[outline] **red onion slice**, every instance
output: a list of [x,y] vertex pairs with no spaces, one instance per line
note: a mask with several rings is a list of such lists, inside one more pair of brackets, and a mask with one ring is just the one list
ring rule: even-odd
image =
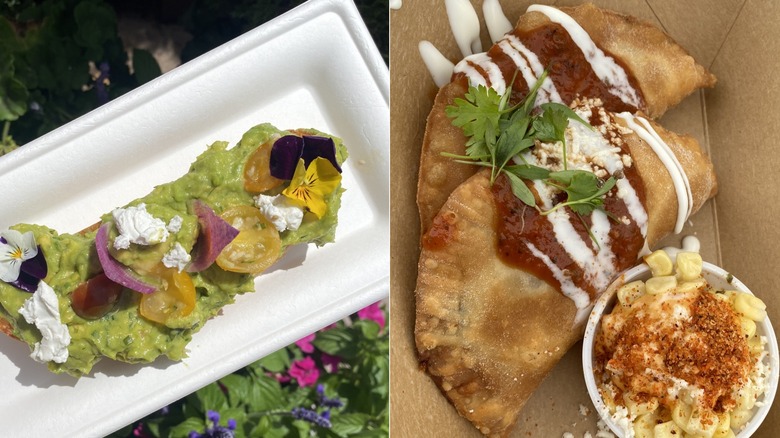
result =
[[100,227],[96,235],[95,241],[98,258],[106,276],[114,282],[133,290],[147,294],[155,292],[156,288],[151,285],[141,281],[128,272],[126,267],[114,259],[110,254],[108,250],[108,235],[112,222],[107,222]]
[[199,272],[204,270],[213,264],[223,249],[239,234],[239,230],[233,227],[227,222],[216,214],[207,204],[200,200],[194,200],[193,206],[200,225],[200,233],[193,249],[192,260],[186,271],[190,272]]

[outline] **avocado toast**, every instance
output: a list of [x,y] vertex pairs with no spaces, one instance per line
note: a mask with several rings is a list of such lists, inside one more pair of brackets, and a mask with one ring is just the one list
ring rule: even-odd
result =
[[[62,234],[41,225],[19,224],[4,232],[0,229],[0,264],[15,265],[16,279],[6,276],[0,284],[0,330],[29,344],[36,360],[47,363],[50,371],[80,376],[89,373],[93,365],[103,357],[132,363],[149,362],[162,355],[176,361],[183,358],[192,335],[238,294],[255,291],[254,277],[272,265],[292,245],[310,242],[320,246],[333,241],[342,191],[340,166],[348,155],[340,140],[314,130],[281,131],[267,123],[249,129],[236,146],[229,149],[227,142],[215,142],[191,164],[189,172],[172,182],[158,186],[150,193],[104,215],[96,226],[77,234]],[[32,310],[47,309],[39,290],[48,286],[55,292],[56,306],[49,305],[45,318]],[[18,236],[34,237],[34,244],[25,246]],[[0,265],[0,273],[10,270]]]

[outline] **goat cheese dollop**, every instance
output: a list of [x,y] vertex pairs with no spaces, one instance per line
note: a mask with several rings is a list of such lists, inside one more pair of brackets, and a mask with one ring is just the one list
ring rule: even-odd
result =
[[125,208],[116,208],[112,213],[117,229],[120,235],[115,238],[114,243],[115,249],[128,249],[131,242],[141,245],[153,245],[166,241],[169,235],[169,232],[164,221],[149,214],[144,203],[141,203],[136,206],[132,206]]
[[45,363],[51,361],[58,363],[65,363],[68,358],[68,346],[72,340],[66,325],[61,323],[57,297],[53,289],[46,282],[41,281],[35,293],[25,301],[19,311],[28,323],[35,325],[41,333],[43,337],[41,341],[35,344],[31,357],[38,362]]

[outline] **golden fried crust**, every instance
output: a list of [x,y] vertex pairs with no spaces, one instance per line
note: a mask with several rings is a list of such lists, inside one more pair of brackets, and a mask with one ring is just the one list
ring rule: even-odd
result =
[[[635,78],[644,96],[646,107],[641,110],[653,118],[659,117],[669,108],[675,105],[697,88],[714,86],[716,79],[701,66],[668,36],[653,25],[612,11],[600,9],[589,3],[573,8],[560,8],[575,19],[589,34],[596,44],[621,61]],[[458,155],[465,154],[465,137],[460,129],[451,125],[451,119],[444,114],[446,107],[453,104],[455,98],[462,98],[469,88],[464,76],[456,76],[455,80],[439,90],[429,117],[422,145],[417,197],[422,233],[428,230],[432,220],[453,190],[476,171],[476,167],[455,163],[451,158],[443,157],[441,153],[446,152]],[[522,15],[516,29],[526,32],[550,23],[546,16],[537,11]]]
[[[576,309],[573,302],[554,288],[533,275],[504,263],[498,256],[495,201],[490,188],[488,170],[481,170],[456,188],[435,217],[435,221],[447,223],[445,227],[438,226],[437,245],[423,245],[418,266],[415,337],[421,363],[461,415],[469,420],[485,435],[503,437],[510,433],[525,402],[560,358],[582,336],[582,324],[575,325]],[[648,243],[652,245],[674,229],[677,216],[677,203],[671,177],[651,147],[633,132],[622,136],[631,151],[633,162],[645,187],[648,218]],[[675,154],[686,172],[692,188],[694,212],[716,192],[716,185],[712,165],[693,138],[674,134],[654,124],[654,128]]]
[[[645,107],[640,109],[653,118],[658,118],[698,88],[715,86],[716,78],[698,63],[680,46],[666,34],[654,25],[634,17],[599,8],[590,3],[574,7],[560,7],[562,11],[568,14],[584,28],[596,45],[623,63],[628,70],[629,75],[634,77],[645,99]],[[539,12],[529,12],[521,17],[516,27],[518,30],[529,31],[549,23],[547,16]]]
[[[633,162],[644,184],[646,196],[645,206],[648,216],[647,242],[650,247],[674,230],[678,208],[677,197],[668,171],[651,147],[634,133],[623,137],[631,152]],[[648,121],[673,152],[685,171],[691,187],[694,213],[708,200],[717,193],[717,182],[712,163],[702,151],[698,143],[693,137],[686,135],[679,135],[665,129],[654,121]],[[614,118],[620,125],[626,126],[625,122],[619,118]]]
[[457,188],[438,214],[452,225],[449,243],[440,249],[423,249],[419,260],[416,296],[416,342],[421,363],[461,415],[469,420],[485,435],[503,437],[511,431],[524,404],[553,366],[581,336],[581,328],[572,327],[576,311],[574,303],[549,285],[530,274],[505,264],[497,257],[496,212],[489,184],[488,171],[481,171]]

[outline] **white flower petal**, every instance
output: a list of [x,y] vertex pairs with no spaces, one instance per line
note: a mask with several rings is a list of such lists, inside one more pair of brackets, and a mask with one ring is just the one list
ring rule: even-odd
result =
[[34,258],[38,253],[38,248],[36,243],[34,234],[31,232],[27,232],[21,235],[23,244],[21,247],[23,250],[23,256],[22,260],[28,260]]
[[19,276],[20,271],[21,263],[18,259],[12,259],[8,260],[0,260],[0,280],[7,282],[12,282],[17,280]]

